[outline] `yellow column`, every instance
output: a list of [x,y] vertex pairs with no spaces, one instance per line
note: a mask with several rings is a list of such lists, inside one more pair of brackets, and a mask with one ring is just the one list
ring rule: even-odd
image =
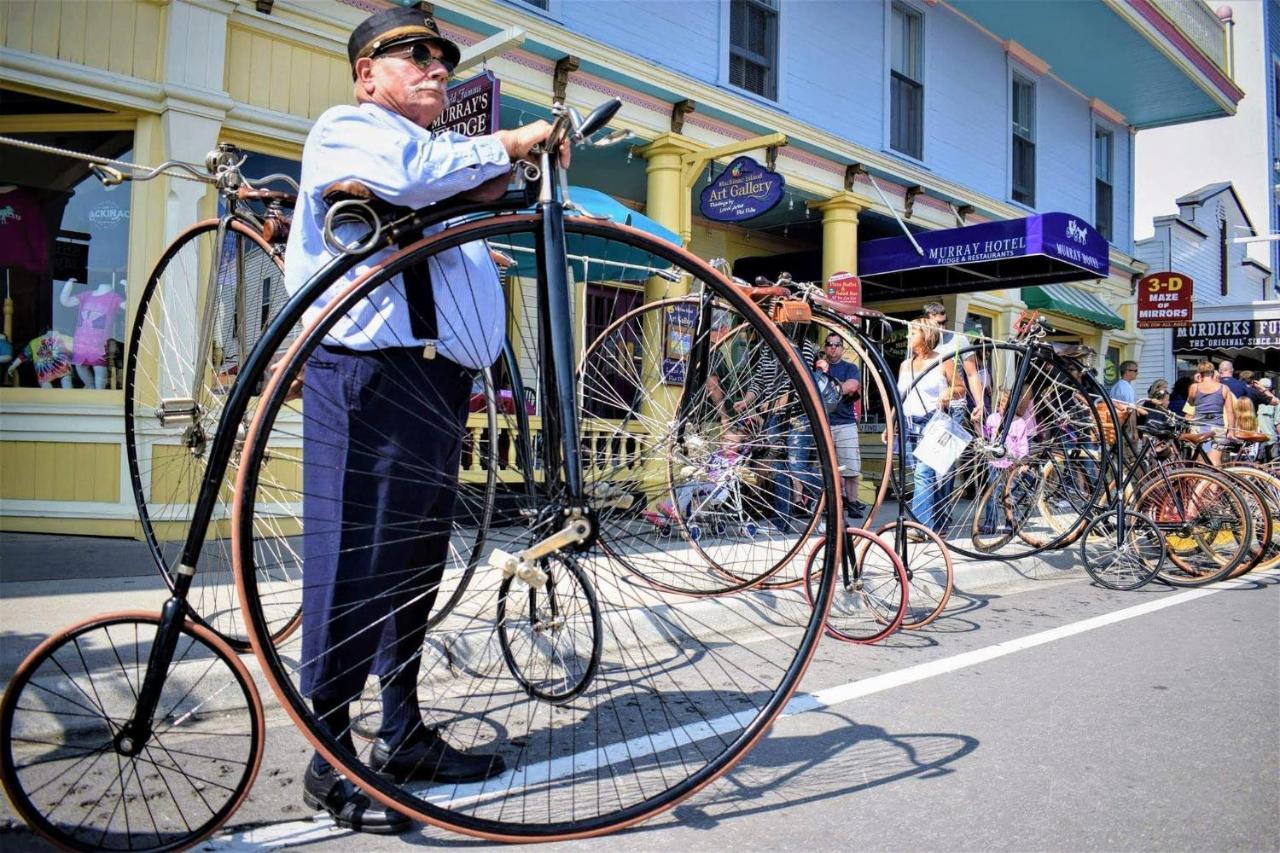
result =
[[870,201],[850,191],[842,191],[827,199],[810,202],[810,207],[821,212],[823,216],[822,273],[824,281],[837,272],[857,273],[857,243],[858,213],[871,206]]
[[691,239],[691,192],[684,187],[682,156],[702,150],[704,146],[677,134],[666,133],[636,151],[647,160],[647,183],[646,216],[680,234],[683,244],[687,246]]
[[[700,150],[704,147],[677,134],[667,132],[636,152],[647,160],[646,216],[680,234],[683,245],[687,246],[691,238],[691,192],[685,187],[683,156]],[[659,379],[665,329],[664,318],[657,312],[646,312],[641,345],[646,356],[641,368],[641,384],[650,392],[643,396],[640,406],[640,422],[645,423],[664,423],[673,418],[680,396],[681,386],[664,384]],[[667,459],[675,450],[646,437],[643,441],[642,487],[651,510],[665,495],[669,476]],[[689,282],[684,280],[674,283],[654,276],[645,283],[645,303],[663,298],[686,295]]]

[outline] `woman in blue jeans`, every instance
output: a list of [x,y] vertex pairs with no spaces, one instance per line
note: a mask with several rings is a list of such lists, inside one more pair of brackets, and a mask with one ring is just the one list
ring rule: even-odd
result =
[[[927,423],[936,412],[948,413],[954,382],[954,359],[941,360],[940,369],[931,369],[939,360],[937,349],[941,333],[935,324],[922,318],[911,322],[908,329],[907,356],[900,367],[897,386],[908,422],[907,453],[910,460]],[[948,504],[953,478],[949,473],[940,473],[916,459],[914,465],[914,483],[911,510],[917,521],[928,528],[936,530],[945,527],[949,509]]]

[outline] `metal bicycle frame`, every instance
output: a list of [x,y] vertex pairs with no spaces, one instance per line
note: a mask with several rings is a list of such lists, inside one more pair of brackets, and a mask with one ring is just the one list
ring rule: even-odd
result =
[[[186,602],[210,522],[218,503],[224,473],[236,445],[237,426],[260,390],[246,380],[264,370],[308,304],[359,263],[377,252],[395,246],[402,235],[419,234],[427,227],[461,216],[515,212],[529,207],[525,191],[510,191],[495,202],[457,204],[416,211],[383,232],[378,242],[359,254],[340,255],[329,262],[293,295],[268,326],[241,367],[219,419],[174,582],[173,593],[162,607],[161,618],[134,713],[123,725],[117,739],[122,751],[140,750],[150,735],[150,726],[186,614]],[[563,209],[556,189],[549,198],[537,205],[542,218],[537,257],[541,289],[548,299],[540,327],[551,343],[550,351],[544,348],[544,378],[562,419],[554,438],[542,441],[545,470],[550,479],[563,463],[565,499],[584,511],[578,440],[579,435],[572,351],[572,327],[568,297],[567,266],[562,262],[552,264],[551,259],[564,257]],[[529,424],[521,406],[517,406],[518,420],[526,431]],[[521,449],[530,458],[526,439],[521,439]],[[231,217],[229,213],[220,224],[220,233]],[[552,173],[547,168],[542,181],[548,182]],[[513,382],[518,383],[518,371],[513,370]]]

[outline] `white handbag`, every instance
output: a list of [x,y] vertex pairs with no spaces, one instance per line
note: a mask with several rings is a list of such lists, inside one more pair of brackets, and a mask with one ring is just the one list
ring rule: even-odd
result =
[[929,467],[939,474],[946,473],[957,461],[973,437],[953,421],[947,413],[936,412],[925,426],[913,454],[917,461]]

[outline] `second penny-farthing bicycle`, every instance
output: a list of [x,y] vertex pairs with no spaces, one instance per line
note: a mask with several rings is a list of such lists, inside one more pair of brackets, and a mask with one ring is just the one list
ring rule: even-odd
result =
[[[254,399],[258,405],[246,436],[218,429],[172,598],[161,617],[107,616],[51,638],[21,666],[0,709],[0,774],[17,811],[43,834],[64,846],[151,849],[192,844],[214,831],[244,797],[262,756],[262,713],[251,681],[225,644],[184,620],[184,600],[229,457],[239,453],[234,550],[247,629],[268,683],[312,744],[376,799],[437,826],[497,840],[569,838],[602,833],[648,818],[718,777],[740,759],[782,710],[816,648],[831,584],[823,581],[812,612],[801,596],[751,590],[698,601],[634,580],[648,562],[673,563],[672,547],[643,516],[669,488],[667,462],[704,396],[670,369],[707,330],[697,321],[667,351],[668,363],[639,364],[639,388],[614,381],[644,348],[622,348],[579,365],[576,349],[637,300],[679,292],[708,294],[778,360],[811,424],[822,423],[804,369],[756,306],[720,274],[683,250],[634,230],[567,211],[564,174],[546,154],[520,172],[537,195],[533,214],[526,193],[383,215],[361,200],[335,206],[329,224],[336,257],[290,300],[243,364],[220,424],[239,424]],[[301,441],[320,411],[303,370],[336,322],[353,323],[384,288],[404,286],[399,273],[485,240],[518,260],[509,288],[512,365],[500,383],[513,402],[496,449],[464,434],[457,469],[391,471],[401,484],[451,482],[459,495],[452,515],[326,530],[312,522],[335,495],[309,493]],[[501,752],[509,770],[480,784],[437,781],[429,768],[400,784],[372,772],[367,742],[346,747],[318,722],[297,681],[305,663],[297,636],[279,643],[278,621],[296,610],[297,585],[272,585],[324,547],[361,547],[372,537],[447,538],[446,567],[475,569],[468,587],[424,638],[416,687],[429,724],[442,724],[454,746]],[[425,374],[409,367],[363,392],[393,399],[429,435],[460,428],[441,417]],[[365,630],[382,633],[402,610],[436,594],[440,567],[410,564]],[[609,121],[620,104],[612,101],[584,120],[558,105],[549,151],[566,137],[580,143]],[[497,467],[496,512],[475,507],[474,465]],[[835,495],[829,438],[814,434],[825,493]],[[354,434],[355,452],[378,453],[376,433]],[[363,699],[372,710],[381,707],[380,682],[370,678]],[[463,302],[444,308],[437,298],[438,320],[467,314]],[[826,523],[834,526],[842,508],[835,499],[826,502]],[[234,746],[234,761],[201,764]],[[777,561],[766,553],[756,572],[765,577]],[[637,329],[635,335],[671,334],[671,328]]]

